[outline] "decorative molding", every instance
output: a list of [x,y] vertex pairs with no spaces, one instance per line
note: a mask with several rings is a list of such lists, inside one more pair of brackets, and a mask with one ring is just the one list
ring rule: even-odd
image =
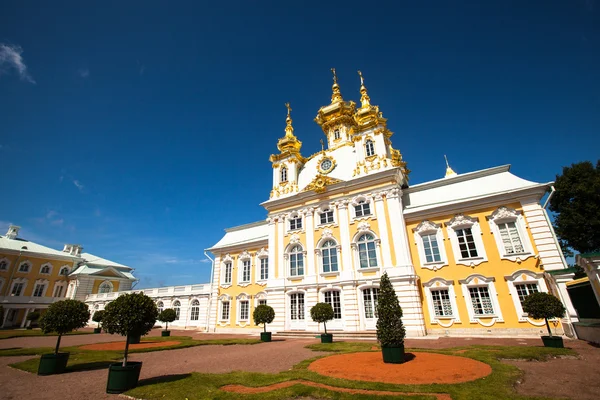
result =
[[428,220],[425,220],[420,223],[416,226],[418,227],[413,228],[413,232],[415,232],[419,234],[428,233],[433,233],[437,232],[440,227],[440,225],[434,223]]
[[[324,239],[330,238],[334,238],[333,233],[330,229],[326,228],[327,229],[323,229],[321,233],[321,238]],[[359,226],[359,231],[360,229],[360,224]]]
[[478,223],[478,219],[467,216],[463,215],[465,214],[459,213],[461,214],[456,214],[451,220],[446,223],[446,226],[450,228],[454,229],[465,226],[466,227],[471,226],[477,223]]
[[297,234],[295,233],[291,235],[289,243],[292,244],[299,244],[300,242],[300,236]]
[[357,227],[359,233],[360,232],[365,232],[370,231],[370,225],[368,222],[364,221],[363,221],[359,223]]
[[267,250],[263,247],[258,251],[257,250],[256,255],[259,259],[262,258],[267,258],[269,254]]
[[489,216],[488,215],[488,220],[498,221],[503,220],[513,220],[518,218],[520,214],[520,213],[513,209],[505,206],[502,206],[497,209]]

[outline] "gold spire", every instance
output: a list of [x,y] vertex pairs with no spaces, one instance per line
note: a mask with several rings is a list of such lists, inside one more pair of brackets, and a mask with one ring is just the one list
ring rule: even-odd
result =
[[361,97],[361,108],[369,108],[370,106],[370,99],[367,93],[367,90],[364,84],[364,79],[362,74],[360,70],[358,70],[358,74],[360,77],[361,85],[360,89]]
[[294,131],[292,124],[291,112],[292,110],[290,103],[285,103],[287,110],[286,125],[285,132],[285,136],[278,141],[277,146],[279,150],[283,153],[287,151],[291,153],[299,153],[301,148],[302,143],[299,141],[293,133]]
[[337,77],[335,68],[331,68],[331,70],[333,74],[333,81],[334,83],[332,87],[333,95],[332,93],[332,98],[331,100],[332,104],[338,102],[343,101],[339,86],[337,82]]
[[289,102],[285,103],[286,109],[287,107],[286,127],[285,129],[286,137],[293,136],[293,132],[294,130],[292,125],[292,121],[291,114],[292,109]]
[[446,172],[445,176],[446,178],[456,176],[457,174],[449,165],[448,160],[445,154],[444,156],[445,160],[447,165]]

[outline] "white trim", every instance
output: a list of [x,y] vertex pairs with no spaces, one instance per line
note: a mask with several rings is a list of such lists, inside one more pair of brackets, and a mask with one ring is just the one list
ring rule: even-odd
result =
[[[363,291],[366,289],[374,289],[372,288],[380,289],[379,283],[369,282],[369,283],[357,286],[356,289],[356,295],[358,296],[359,316],[360,319],[359,324],[361,330],[376,330],[376,323],[378,318],[369,318],[368,322],[365,313],[365,308]],[[377,306],[374,304],[374,313]]]
[[[301,212],[296,210],[291,212],[286,215],[283,221],[284,225],[284,231],[286,235],[292,233],[299,233],[305,231],[305,226],[306,222],[304,216]],[[298,217],[301,221],[301,227],[296,229],[291,229],[291,220],[294,219],[298,219]]]
[[[233,270],[234,260],[228,252],[225,256],[221,261],[222,267],[220,273],[220,286],[224,288],[226,288],[230,287],[233,283]],[[226,275],[227,269],[226,267],[228,263],[229,263],[231,267],[230,274],[230,281],[226,283]]]
[[[351,208],[351,223],[359,221],[372,219],[376,219],[376,214],[375,205],[372,198],[372,195],[368,194],[361,194],[352,198],[350,202]],[[362,201],[366,202],[369,206],[370,214],[361,216],[356,216],[356,208],[360,203]]]
[[[69,265],[64,265],[59,268],[59,276],[67,276],[71,273],[72,269]],[[67,274],[63,275],[61,275],[61,271],[66,268],[67,270]]]
[[[0,271],[8,271],[10,269],[11,261],[6,257],[2,257],[4,258],[0,258],[0,263],[5,262],[6,264],[6,265],[4,269],[0,269]],[[0,321],[0,326],[2,322],[3,321]]]
[[[42,298],[47,296],[46,295],[50,283],[48,279],[40,278],[35,281],[33,285],[33,289],[31,295],[31,297],[38,297]],[[34,296],[37,285],[44,285],[44,287],[42,291],[41,296]]]
[[[445,223],[448,237],[452,247],[454,259],[456,264],[461,264],[466,266],[473,267],[488,261],[487,256],[482,238],[483,234],[478,219],[463,215],[464,214],[456,214],[451,220]],[[477,257],[467,258],[462,258],[462,256],[456,230],[470,228],[476,249],[477,253]]]
[[[300,242],[290,242],[286,248],[283,255],[284,259],[285,270],[284,275],[287,279],[291,279],[295,280],[304,278],[307,274],[307,252],[304,247]],[[290,253],[292,249],[297,246],[301,247],[300,248],[300,253],[295,254],[302,254],[303,258],[303,274],[291,275],[291,266]]]
[[[270,265],[269,260],[269,252],[263,246],[255,255],[256,259],[255,278],[255,283],[262,284],[266,285],[266,281],[268,280],[270,275],[269,272]],[[267,279],[261,279],[262,260],[264,259],[267,260]]]
[[[423,282],[423,286],[425,291],[430,318],[430,322],[433,324],[437,324],[444,328],[448,328],[455,323],[460,323],[461,321],[456,299],[456,295],[454,287],[454,280],[446,280],[440,277],[436,277],[427,282]],[[448,290],[448,294],[450,299],[452,310],[452,315],[448,316],[437,316],[435,313],[433,298],[431,291],[434,290],[442,290],[444,289]]]
[[24,296],[25,291],[27,287],[28,282],[27,278],[18,277],[20,278],[15,278],[11,283],[10,289],[8,293],[7,292],[8,296],[15,297],[12,293],[14,288],[16,284],[23,284],[23,286],[19,295],[17,296]]
[[[236,325],[243,327],[247,326],[251,324],[251,309],[250,304],[251,296],[246,293],[242,292],[236,296]],[[241,302],[246,301],[248,302],[248,318],[244,320],[241,319]],[[231,315],[231,309],[230,312]]]
[[[110,293],[114,292],[114,287],[113,283],[109,280],[105,280],[101,282],[98,287],[98,293]],[[108,292],[102,292],[101,289],[103,285],[104,285],[107,284],[110,286],[110,291]]]
[[[381,241],[376,233],[370,229],[368,223],[364,222],[364,226],[363,230],[359,225],[359,230],[354,236],[351,243],[351,247],[353,251],[353,258],[355,265],[355,271],[365,271],[377,269],[377,270],[381,270],[383,267],[381,251]],[[364,268],[360,268],[360,258],[359,254],[358,241],[363,234],[369,234],[373,236],[373,240],[375,244],[375,250],[376,256],[377,266],[372,266]]]
[[[31,261],[27,260],[24,260],[20,262],[16,271],[16,273],[28,274],[32,270],[33,264]],[[21,271],[21,267],[26,264],[30,267],[26,270],[28,271]]]
[[327,285],[329,286],[320,288],[318,292],[318,296],[319,302],[325,302],[325,292],[338,292],[340,299],[340,319],[334,319],[328,322],[328,329],[335,330],[344,330],[346,326],[346,311],[344,295],[344,290],[339,286]]
[[[333,227],[338,226],[338,217],[336,208],[334,204],[324,203],[314,210],[314,216],[315,222],[314,224],[317,229],[325,227]],[[321,223],[321,214],[325,212],[331,212],[333,216],[333,221],[329,222]]]
[[[414,242],[417,247],[419,258],[421,268],[425,268],[436,271],[448,265],[448,260],[445,248],[443,232],[440,225],[427,220],[424,220],[413,229],[413,236]],[[440,261],[427,262],[427,260],[424,249],[423,236],[435,234],[440,257]]]
[[[326,229],[322,233],[322,235],[318,242],[314,251],[315,255],[317,259],[317,263],[318,273],[322,275],[338,275],[341,269],[341,246],[330,230]],[[322,247],[327,241],[331,241],[334,243],[334,247],[330,247],[327,249],[336,249],[337,270],[325,272],[323,269]]]
[[[39,272],[40,275],[48,275],[48,276],[52,274],[53,267],[52,263],[48,262],[45,262],[47,263],[43,263],[40,267]],[[49,269],[47,273],[42,272],[42,271],[44,267],[48,267]]]
[[[67,281],[54,281],[54,283],[52,291],[52,297],[61,298],[66,297],[66,293],[68,289],[68,285]],[[56,296],[57,289],[58,287],[62,287],[61,295],[60,296]]]
[[[498,300],[498,295],[494,284],[495,278],[493,277],[488,277],[478,274],[472,274],[463,280],[459,280],[462,292],[467,308],[470,323],[478,323],[485,327],[490,327],[497,322],[504,322],[501,309]],[[479,315],[475,315],[469,290],[472,287],[487,287],[494,311],[494,314]],[[486,319],[491,317],[492,321],[488,324],[482,322],[481,319]]]
[[[238,274],[237,278],[238,286],[246,287],[251,284],[252,280],[252,276],[253,258],[250,253],[245,249],[238,257]],[[248,280],[243,279],[244,277],[244,265],[245,261],[249,263]]]
[[523,310],[515,284],[536,284],[539,292],[549,292],[545,281],[543,278],[543,273],[537,273],[527,270],[517,270],[512,274],[505,277],[509,290],[517,315],[519,322],[528,322],[536,326],[544,326],[546,321],[537,321],[530,318],[527,315]]
[[[519,263],[530,257],[535,256],[529,237],[526,224],[522,213],[510,208],[503,206],[501,206],[494,211],[491,215],[487,217],[491,232],[495,239],[500,258]],[[523,253],[515,254],[506,254],[504,245],[501,236],[499,228],[497,224],[502,223],[508,223],[510,222],[514,222],[524,251]]]
[[[226,294],[222,294],[222,295],[218,297],[218,306],[217,323],[221,326],[225,326],[229,325],[231,320],[231,316],[232,306],[231,307],[232,300],[231,296],[230,296]],[[226,302],[229,304],[228,314],[228,318],[224,319],[222,318],[223,314],[223,303]]]

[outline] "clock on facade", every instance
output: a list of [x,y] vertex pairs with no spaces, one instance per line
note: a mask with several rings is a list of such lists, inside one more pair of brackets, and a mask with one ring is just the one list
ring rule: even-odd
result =
[[327,173],[331,171],[334,167],[335,166],[333,160],[329,158],[325,158],[320,162],[319,167],[320,171],[323,173]]

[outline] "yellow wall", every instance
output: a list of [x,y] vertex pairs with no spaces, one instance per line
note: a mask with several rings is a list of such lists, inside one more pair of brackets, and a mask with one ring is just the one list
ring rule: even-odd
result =
[[[494,277],[498,301],[501,309],[504,322],[497,322],[489,329],[498,328],[537,328],[528,322],[519,322],[517,312],[511,295],[509,291],[509,284],[504,277],[512,274],[518,270],[528,270],[539,274],[543,271],[538,258],[530,257],[519,263],[501,258],[496,242],[486,218],[501,205],[468,212],[464,212],[464,214],[477,219],[481,228],[484,247],[488,260],[474,267],[455,264],[453,251],[445,225],[456,214],[449,214],[434,218],[426,218],[432,222],[441,225],[444,238],[444,247],[447,257],[448,265],[436,271],[421,267],[418,250],[414,238],[413,230],[422,220],[407,222],[407,231],[413,264],[417,273],[421,279],[421,296],[426,325],[427,329],[453,329],[484,328],[478,323],[470,323],[466,303],[470,299],[464,298],[459,281],[473,274],[478,274],[488,277]],[[427,282],[436,277],[454,281],[454,286],[456,301],[461,322],[456,322],[449,328],[443,328],[437,324],[431,324],[431,320],[424,290],[429,290],[422,286],[422,282]],[[534,253],[538,253],[529,228],[526,222],[529,239]],[[504,205],[521,212],[521,205],[518,203]],[[491,319],[480,319],[485,323],[489,323]]]

